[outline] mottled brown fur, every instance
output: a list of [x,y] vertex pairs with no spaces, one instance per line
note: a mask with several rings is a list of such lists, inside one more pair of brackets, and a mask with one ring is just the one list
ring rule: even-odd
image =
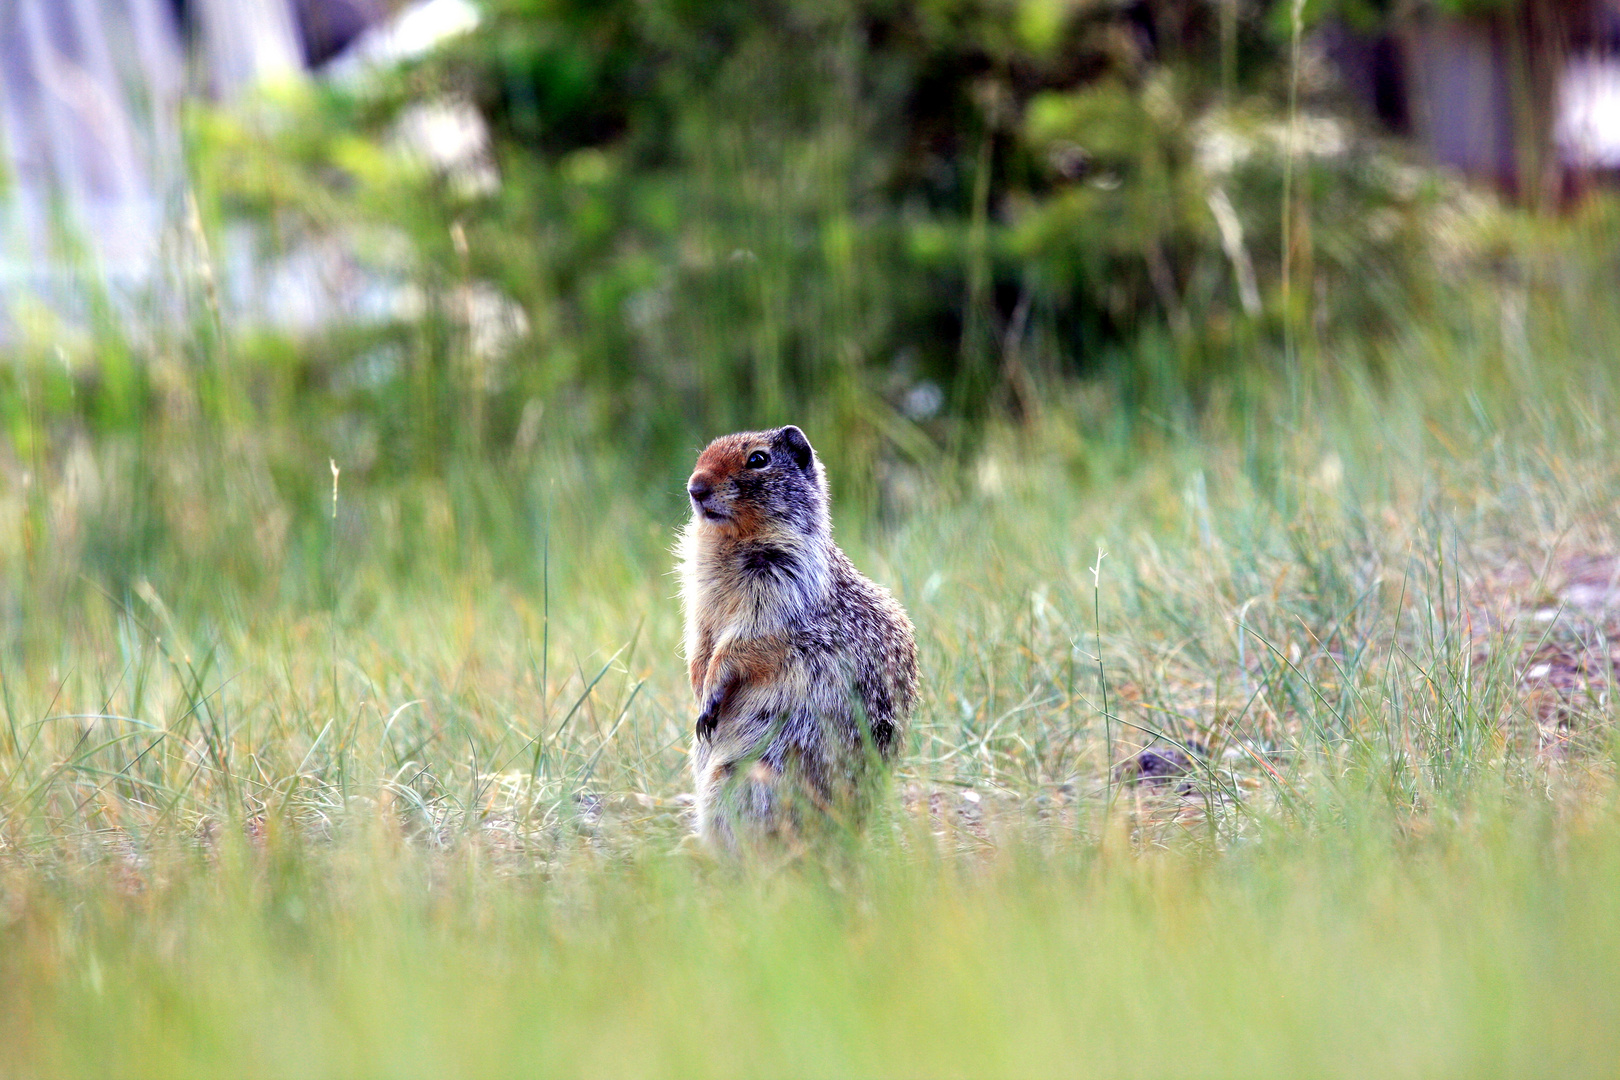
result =
[[693,757],[699,834],[724,847],[788,831],[801,832],[811,817],[856,826],[867,810],[875,765],[893,761],[918,690],[912,627],[897,601],[859,573],[831,539],[825,471],[797,427],[722,436],[701,453],[688,486],[694,510],[680,548],[688,667],[698,711]]

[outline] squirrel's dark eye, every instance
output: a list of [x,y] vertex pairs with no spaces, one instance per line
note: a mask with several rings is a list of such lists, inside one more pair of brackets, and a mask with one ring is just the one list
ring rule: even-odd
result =
[[763,451],[755,451],[747,457],[746,467],[750,469],[759,469],[763,468],[768,464],[770,459],[768,454]]

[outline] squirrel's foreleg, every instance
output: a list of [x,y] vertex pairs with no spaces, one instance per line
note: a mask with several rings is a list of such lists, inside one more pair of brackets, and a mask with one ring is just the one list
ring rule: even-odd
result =
[[768,681],[777,673],[785,656],[786,644],[776,639],[758,639],[718,648],[709,661],[700,698],[700,709],[695,728],[697,737],[707,739],[711,736],[727,706],[739,688],[745,684]]
[[702,739],[710,738],[717,724],[722,709],[740,681],[739,677],[728,670],[732,665],[721,663],[712,665],[695,728],[697,736]]

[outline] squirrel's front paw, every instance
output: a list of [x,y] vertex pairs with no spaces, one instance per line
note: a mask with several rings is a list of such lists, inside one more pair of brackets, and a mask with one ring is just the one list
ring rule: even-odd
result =
[[711,708],[704,711],[697,718],[695,729],[697,737],[701,739],[710,739],[716,726],[718,718],[716,709]]
[[716,682],[702,700],[702,708],[697,719],[695,728],[696,734],[700,739],[710,739],[717,725],[720,715],[729,695],[732,684],[724,681]]

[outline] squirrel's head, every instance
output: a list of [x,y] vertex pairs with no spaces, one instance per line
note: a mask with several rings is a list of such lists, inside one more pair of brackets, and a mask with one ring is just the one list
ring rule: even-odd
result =
[[687,486],[696,528],[728,538],[793,541],[828,533],[826,473],[801,429],[791,425],[768,431],[738,433],[717,438],[701,453]]

